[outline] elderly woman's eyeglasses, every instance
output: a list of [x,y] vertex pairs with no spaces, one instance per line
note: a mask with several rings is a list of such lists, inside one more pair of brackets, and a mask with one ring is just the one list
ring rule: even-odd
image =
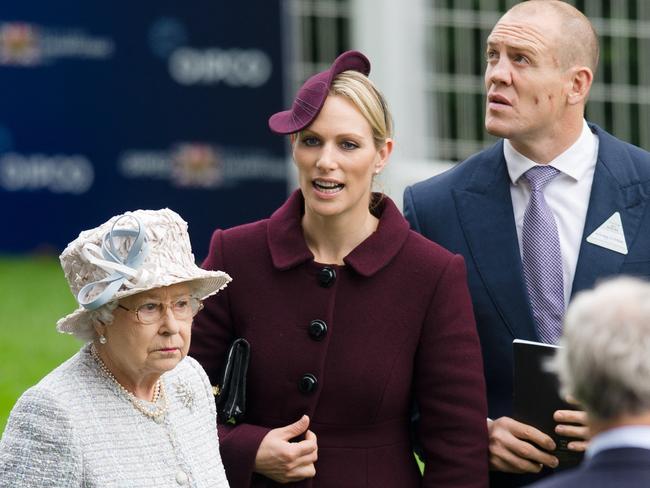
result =
[[203,307],[202,301],[194,297],[183,297],[171,303],[154,301],[150,301],[140,306],[135,310],[130,309],[118,303],[118,307],[130,312],[135,313],[137,320],[141,323],[146,325],[158,322],[165,316],[168,308],[171,308],[174,317],[178,320],[185,320],[193,318]]

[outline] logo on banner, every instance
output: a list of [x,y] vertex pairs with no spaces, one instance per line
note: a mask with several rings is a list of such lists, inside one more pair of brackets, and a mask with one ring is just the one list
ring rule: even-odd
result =
[[111,39],[91,36],[78,29],[71,29],[63,30],[21,22],[2,22],[0,26],[0,65],[17,66],[32,66],[48,64],[62,58],[72,58],[102,60],[110,58],[115,50],[114,43]]
[[240,181],[253,179],[285,181],[287,177],[286,160],[274,158],[264,151],[250,151],[233,148],[219,147],[208,143],[188,142],[181,142],[174,145],[167,151],[128,150],[121,155],[118,162],[118,168],[123,177],[130,179],[167,180],[173,187],[188,188],[211,189],[234,184]]
[[171,17],[163,17],[154,21],[150,27],[148,35],[150,47],[154,54],[168,63],[168,70],[172,79],[179,84],[187,86],[196,85],[211,85],[222,84],[232,87],[242,87],[255,88],[263,85],[270,79],[273,67],[270,56],[260,49],[228,48],[213,47],[197,48],[188,45],[188,33],[184,25],[179,19]]
[[172,151],[172,161],[171,180],[176,186],[183,187],[200,187],[213,188],[219,186],[223,180],[221,161],[215,148],[207,144],[179,144],[176,149]]
[[94,180],[94,170],[90,161],[84,155],[60,155],[48,156],[41,154],[28,155],[15,153],[8,153],[0,156],[0,188],[9,192],[43,190],[58,194],[66,193],[75,194],[83,194],[91,188]]
[[37,29],[33,26],[26,23],[5,23],[0,25],[0,63],[5,64],[28,65],[36,63],[40,58],[40,50]]
[[181,85],[205,85],[222,83],[232,87],[259,87],[268,81],[272,72],[272,64],[268,55],[259,49],[221,49],[217,48],[199,49],[184,47],[174,51],[169,60],[169,69],[171,77]]
[[177,18],[173,17],[162,17],[154,21],[149,30],[148,36],[150,47],[156,56],[166,61],[174,50],[182,46],[187,45],[188,41],[188,36],[187,29],[183,23]]

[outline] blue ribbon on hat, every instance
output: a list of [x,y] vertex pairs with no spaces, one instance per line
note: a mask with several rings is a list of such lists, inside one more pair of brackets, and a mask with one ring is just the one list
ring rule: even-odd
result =
[[[146,228],[139,218],[134,215],[124,215],[117,219],[113,224],[110,231],[103,236],[101,248],[91,243],[86,244],[82,250],[82,254],[91,263],[105,270],[110,275],[105,278],[85,285],[78,293],[76,301],[87,310],[94,310],[111,301],[118,290],[124,285],[129,288],[135,287],[145,279],[146,272],[140,268],[148,252],[146,237]],[[115,238],[133,237],[134,239],[125,258],[121,258],[116,249]],[[133,218],[137,223],[139,228],[135,229],[124,228],[118,229],[114,228],[123,218]],[[105,286],[102,292],[92,300],[87,297],[96,286]]]

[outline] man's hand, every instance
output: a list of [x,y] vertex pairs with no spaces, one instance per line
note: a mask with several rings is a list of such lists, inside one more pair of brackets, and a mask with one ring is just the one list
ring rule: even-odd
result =
[[[583,452],[587,449],[588,442],[591,436],[586,412],[579,410],[559,410],[554,413],[553,419],[559,424],[554,428],[556,433],[564,437],[576,438],[578,440],[569,442],[567,446],[571,451]],[[568,423],[578,425],[565,425]]]
[[556,447],[554,441],[547,435],[535,428],[517,421],[509,417],[502,417],[495,420],[488,419],[489,451],[489,464],[491,470],[515,473],[537,473],[545,466],[553,468],[557,467],[559,463],[557,458],[544,450],[552,451]]
[[[308,429],[310,420],[305,414],[301,419],[292,424],[269,431],[262,441],[258,449],[255,461],[254,471],[280,483],[292,482],[314,477],[316,472],[314,464],[317,459],[317,444],[316,435]],[[289,441],[305,433],[305,439],[298,442]]]

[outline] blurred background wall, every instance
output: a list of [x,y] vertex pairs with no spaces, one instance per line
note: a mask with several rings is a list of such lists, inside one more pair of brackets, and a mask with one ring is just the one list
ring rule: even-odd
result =
[[[188,221],[197,260],[204,258],[211,231],[268,216],[295,186],[295,174],[289,158],[287,140],[270,134],[266,125],[269,114],[287,107],[300,84],[313,73],[326,68],[341,51],[357,48],[368,55],[373,65],[371,77],[386,95],[395,118],[397,149],[377,185],[400,204],[404,186],[443,170],[493,142],[483,129],[484,40],[501,14],[517,1],[509,0],[255,0],[225,2],[216,0],[111,2],[26,0],[3,3],[0,11],[0,209],[3,217],[0,232],[0,432],[17,395],[80,347],[74,340],[55,335],[54,321],[75,307],[54,257],[82,229],[95,226],[116,213],[133,208],[173,207]],[[601,36],[601,62],[587,111],[588,119],[623,139],[650,150],[650,3],[646,0],[578,0],[570,1],[590,17]]]

